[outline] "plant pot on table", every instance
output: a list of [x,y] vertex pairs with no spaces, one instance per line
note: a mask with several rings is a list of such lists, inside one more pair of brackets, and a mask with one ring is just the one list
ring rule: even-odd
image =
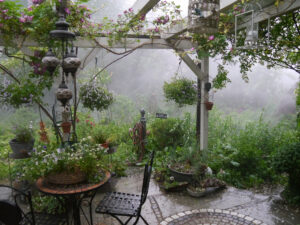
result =
[[55,173],[51,173],[45,177],[47,181],[48,182],[52,184],[64,185],[68,185],[81,183],[85,181],[87,177],[86,178],[86,174],[79,169],[75,169],[74,171],[64,171]]
[[25,143],[19,142],[15,139],[12,139],[9,143],[11,148],[13,152],[12,157],[15,158],[20,158],[18,159],[30,157],[30,154],[33,148],[35,140],[33,139],[30,141]]

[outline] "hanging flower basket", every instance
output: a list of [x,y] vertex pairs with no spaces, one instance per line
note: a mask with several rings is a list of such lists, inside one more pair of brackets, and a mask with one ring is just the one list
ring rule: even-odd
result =
[[54,173],[50,174],[47,176],[46,177],[47,182],[54,184],[63,185],[68,185],[80,183],[84,182],[86,179],[86,174],[79,169],[75,169],[74,171],[65,171],[58,173]]
[[208,110],[212,110],[214,103],[212,102],[206,101],[205,103],[207,111]]
[[70,133],[72,124],[69,122],[63,122],[61,125],[63,132],[64,133]]

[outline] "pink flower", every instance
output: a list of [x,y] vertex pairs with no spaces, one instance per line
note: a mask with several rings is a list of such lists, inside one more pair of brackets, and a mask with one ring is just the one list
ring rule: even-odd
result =
[[0,0],[0,2],[4,2],[4,0]]
[[8,9],[4,10],[1,11],[5,14],[8,12]]
[[27,20],[23,17],[19,18],[19,20],[21,23],[25,23],[26,21]]
[[129,12],[133,12],[134,11],[133,8],[129,8]]
[[28,11],[32,11],[32,7],[31,6],[27,8]]
[[211,37],[210,35],[208,39],[211,41],[213,41],[215,39],[214,35],[211,35]]
[[65,8],[65,12],[68,14],[70,14],[70,10],[67,8]]
[[27,16],[26,18],[27,22],[31,22],[33,20],[33,16]]
[[159,32],[159,28],[157,27],[153,30],[158,33]]

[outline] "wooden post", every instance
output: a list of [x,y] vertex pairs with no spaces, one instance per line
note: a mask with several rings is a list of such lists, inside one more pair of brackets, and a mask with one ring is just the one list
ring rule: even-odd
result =
[[201,81],[201,95],[200,124],[200,150],[202,150],[207,149],[208,145],[208,110],[207,110],[205,105],[205,101],[208,100],[208,93],[205,89],[205,83],[209,82],[209,57],[206,57],[203,61],[202,59],[201,68],[202,73],[203,71],[204,76],[202,80]]

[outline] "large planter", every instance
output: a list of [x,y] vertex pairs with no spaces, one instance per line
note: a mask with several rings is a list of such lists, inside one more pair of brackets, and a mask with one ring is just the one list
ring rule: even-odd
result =
[[173,176],[175,180],[175,181],[180,182],[189,182],[189,183],[193,181],[193,177],[195,176],[195,173],[188,173],[180,172],[170,166],[168,166],[169,171],[171,176]]
[[30,154],[28,154],[32,151],[34,144],[35,140],[33,138],[30,142],[26,143],[22,143],[15,140],[17,139],[12,139],[9,143],[11,148],[13,152],[12,157],[14,158],[18,158],[18,159],[30,157]]
[[47,183],[48,182],[52,184],[64,185],[68,185],[80,183],[84,182],[86,179],[86,174],[80,170],[78,169],[74,170],[76,171],[65,171],[58,173],[53,173],[46,176]]

